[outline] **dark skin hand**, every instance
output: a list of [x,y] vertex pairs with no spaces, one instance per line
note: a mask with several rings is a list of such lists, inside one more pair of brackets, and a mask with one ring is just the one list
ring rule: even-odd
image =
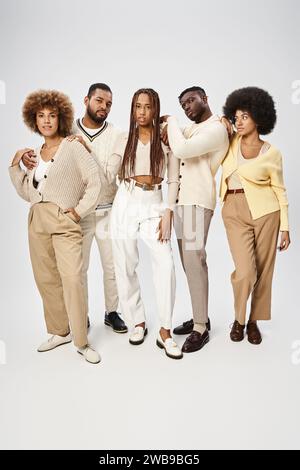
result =
[[[165,125],[161,130],[161,139],[163,143],[167,146],[169,146],[168,135],[168,125],[166,124]],[[165,115],[160,117],[160,123],[162,124],[167,122],[169,115]]]
[[[36,156],[33,150],[30,150],[23,154],[22,161],[24,165],[27,169],[32,170],[37,166],[37,163]],[[74,221],[78,223],[79,222],[81,218],[80,217],[76,212],[74,208],[69,208],[64,211],[64,213],[65,213]]]
[[291,242],[290,240],[289,231],[282,231],[280,237],[280,244],[278,248],[279,251],[286,251],[288,248]]
[[79,215],[77,213],[74,208],[71,208],[64,210],[64,213],[69,215],[67,216],[69,217],[73,220],[78,223],[81,219]]
[[33,170],[37,165],[37,161],[36,156],[33,150],[25,153],[22,158],[22,162],[27,169],[29,170]]
[[235,133],[234,130],[233,124],[224,116],[221,117],[221,122],[225,127],[227,131],[229,140],[231,140]]
[[159,242],[163,243],[166,242],[166,243],[170,240],[171,236],[172,225],[173,219],[173,213],[170,209],[166,209],[164,213],[163,217],[160,218],[160,221],[156,231],[159,232],[158,238]]

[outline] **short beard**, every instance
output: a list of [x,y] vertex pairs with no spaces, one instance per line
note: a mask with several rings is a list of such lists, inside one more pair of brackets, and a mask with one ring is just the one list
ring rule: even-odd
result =
[[106,117],[98,117],[97,114],[92,111],[89,105],[88,105],[86,109],[86,111],[89,117],[95,124],[99,125],[103,124],[103,123],[106,119]]

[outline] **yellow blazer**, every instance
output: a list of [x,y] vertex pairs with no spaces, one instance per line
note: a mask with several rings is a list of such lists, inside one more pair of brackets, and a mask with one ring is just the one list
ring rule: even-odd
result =
[[220,195],[222,202],[224,202],[227,190],[227,179],[236,169],[242,184],[252,217],[256,219],[273,212],[280,210],[280,231],[289,231],[288,216],[288,203],[283,179],[282,158],[280,151],[271,145],[268,151],[249,161],[238,167],[238,152],[241,136],[235,135],[231,143],[228,151],[222,164],[223,169],[220,190]]

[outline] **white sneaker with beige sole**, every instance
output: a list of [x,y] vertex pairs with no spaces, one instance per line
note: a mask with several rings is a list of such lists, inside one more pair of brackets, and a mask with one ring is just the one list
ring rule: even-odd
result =
[[85,346],[77,349],[77,352],[84,357],[86,361],[90,363],[95,364],[99,363],[101,360],[100,354],[95,350],[93,349],[91,345],[87,345]]
[[52,335],[49,339],[40,345],[37,350],[39,352],[45,352],[53,349],[59,346],[72,342],[72,338],[70,334],[66,336]]

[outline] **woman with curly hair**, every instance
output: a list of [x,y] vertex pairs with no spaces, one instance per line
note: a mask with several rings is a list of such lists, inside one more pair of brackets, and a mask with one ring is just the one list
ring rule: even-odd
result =
[[[48,351],[72,341],[70,332],[71,328],[74,343],[80,353],[90,363],[100,363],[100,355],[88,344],[87,333],[87,314],[82,279],[82,233],[79,221],[96,207],[101,187],[101,180],[97,164],[87,150],[78,142],[69,142],[65,137],[70,134],[73,118],[73,108],[68,96],[54,90],[41,90],[33,93],[27,97],[23,107],[23,119],[28,128],[43,137],[44,143],[36,151],[26,148],[16,152],[9,170],[11,179],[19,195],[31,204],[28,221],[30,255],[35,279],[43,301],[45,319],[47,330],[51,337],[37,348],[39,352]],[[32,155],[36,153],[37,163],[34,169],[25,171],[21,169],[20,162],[24,154],[28,152]]]
[[277,242],[279,229],[281,233],[279,251],[287,250],[290,243],[288,219],[288,203],[283,179],[282,160],[281,153],[271,144],[261,139],[260,135],[268,134],[273,130],[276,120],[276,112],[273,98],[265,91],[256,87],[246,87],[235,91],[228,96],[224,108],[225,117],[235,126],[237,132],[233,136],[228,152],[223,162],[223,171],[220,191],[220,195],[223,202],[222,215],[235,268],[231,276],[234,296],[235,318],[230,335],[231,341],[241,341],[244,337],[247,301],[251,294],[251,310],[246,330],[249,343],[260,344],[263,338],[257,325],[258,320],[269,320],[271,316],[271,292]]
[[[157,346],[164,350],[167,356],[176,359],[182,358],[182,353],[170,335],[171,322],[175,296],[175,273],[170,241],[172,218],[172,209],[175,204],[178,187],[179,164],[170,151],[161,142],[159,119],[160,119],[160,103],[158,94],[150,88],[137,90],[132,99],[129,134],[120,138],[115,147],[114,158],[119,160],[121,165],[119,175],[121,182],[113,204],[111,216],[111,230],[117,283],[121,306],[128,322],[135,327],[129,338],[130,345],[142,344],[147,333],[144,306],[141,298],[139,282],[136,271],[139,259],[137,238],[140,237],[150,250],[160,324],[160,328],[156,342]],[[161,186],[166,170],[168,174],[168,207],[163,207]]]

